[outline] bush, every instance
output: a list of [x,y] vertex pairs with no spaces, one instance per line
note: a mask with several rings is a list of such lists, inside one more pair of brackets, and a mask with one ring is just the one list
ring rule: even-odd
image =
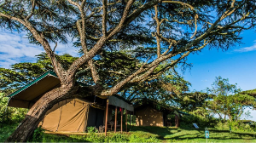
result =
[[182,117],[180,121],[180,127],[187,128],[194,128],[192,124],[193,123],[198,123],[196,124],[200,127],[198,128],[210,127],[214,127],[218,122],[218,120],[212,117],[205,118],[205,117],[194,115],[186,115]]
[[0,125],[3,124],[10,124],[20,122],[23,118],[24,120],[25,115],[27,111],[27,109],[21,108],[19,108],[7,107],[8,102],[8,98],[4,96],[5,95],[0,93]]
[[42,142],[43,137],[44,135],[44,131],[41,127],[40,125],[39,127],[35,129],[32,136],[29,140],[33,142]]
[[98,133],[98,129],[97,131],[96,127],[87,127],[87,132],[90,133]]
[[219,121],[214,127],[219,130],[230,130],[231,127],[231,131],[240,131],[238,132],[242,131],[241,132],[247,131],[245,132],[250,132],[255,130],[255,127],[251,126],[250,124],[246,124],[239,120],[232,121],[228,120],[229,121]]

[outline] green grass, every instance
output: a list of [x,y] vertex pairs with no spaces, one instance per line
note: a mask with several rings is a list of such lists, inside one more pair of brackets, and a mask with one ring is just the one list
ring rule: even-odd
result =
[[[121,134],[119,133],[115,134],[111,131],[106,138],[103,134],[97,134],[93,133],[88,135],[81,136],[75,135],[68,136],[58,135],[43,134],[43,137],[37,142],[185,142],[189,143],[206,142],[204,135],[204,130],[198,130],[191,128],[181,128],[175,129],[177,128],[157,127],[139,127],[133,126],[130,128],[130,132]],[[218,143],[222,142],[233,143],[231,142],[237,143],[241,142],[248,143],[256,142],[255,133],[237,132],[230,133],[229,131],[225,130],[210,130],[210,139],[208,139],[208,143]],[[0,142],[3,142],[15,129],[18,124],[14,124],[12,125],[2,125],[0,129]]]
[[[156,138],[164,142],[206,142],[204,131],[205,130],[197,130],[192,128],[190,129],[184,129],[180,128],[176,129],[174,128],[160,127],[133,127],[133,133],[146,134],[144,133],[155,135]],[[256,134],[252,133],[238,132],[234,132],[230,133],[229,131],[223,130],[225,131],[219,130],[210,130],[210,139],[208,139],[208,142],[256,142],[256,137],[255,139]]]
[[4,142],[12,133],[16,128],[18,125],[18,123],[13,123],[15,124],[0,124],[0,142]]

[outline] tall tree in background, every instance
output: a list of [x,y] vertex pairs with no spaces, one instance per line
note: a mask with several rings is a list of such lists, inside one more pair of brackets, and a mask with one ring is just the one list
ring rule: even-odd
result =
[[211,100],[206,101],[205,107],[211,111],[213,113],[219,115],[219,118],[222,119],[227,120],[227,116],[230,121],[234,120],[238,120],[244,112],[245,107],[250,107],[255,108],[256,106],[256,102],[254,97],[247,94],[242,94],[240,93],[241,89],[237,88],[237,84],[230,84],[228,79],[223,78],[219,76],[217,76],[212,86],[212,88],[208,88],[208,91],[214,95]]
[[[75,79],[76,75],[81,68],[90,69],[92,78],[84,79],[88,86],[86,90],[95,95],[100,96],[110,96],[117,93],[128,84],[135,84],[156,78],[167,70],[179,63],[185,64],[186,59],[189,54],[200,51],[208,45],[212,47],[227,49],[241,40],[239,33],[244,30],[253,28],[255,24],[255,0],[242,0],[238,1],[234,0],[199,0],[195,1],[187,0],[178,1],[166,0],[57,0],[3,0],[0,4],[0,23],[1,27],[12,30],[22,31],[26,31],[30,41],[43,47],[47,55],[50,59],[54,69],[61,82],[61,86],[46,93],[35,103],[17,129],[6,141],[25,141],[42,118],[46,111],[59,101],[71,96],[81,88],[75,84]],[[111,83],[110,81],[108,86],[103,86],[103,78],[93,59],[107,59],[103,52],[110,52],[114,55],[119,54],[122,49],[129,50],[130,55],[126,58],[137,58],[138,62],[134,64],[128,69],[122,69],[117,71],[113,71],[114,63],[110,64],[109,71],[123,75]],[[58,42],[67,42],[67,36],[78,40],[73,45],[79,47],[84,54],[69,65],[65,67],[55,54]],[[156,49],[147,57],[142,57],[146,53],[150,53],[151,46]],[[50,43],[55,43],[54,47],[50,46]],[[135,57],[138,52],[140,57]]]

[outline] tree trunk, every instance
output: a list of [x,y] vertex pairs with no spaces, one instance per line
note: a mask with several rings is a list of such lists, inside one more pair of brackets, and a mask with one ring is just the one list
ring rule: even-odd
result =
[[14,132],[6,141],[7,142],[26,142],[33,132],[37,127],[38,123],[42,120],[46,112],[55,104],[62,100],[72,97],[77,91],[79,87],[77,87],[72,84],[71,85],[63,86],[54,89],[50,91],[45,94],[34,104],[25,117],[25,118],[20,124]]

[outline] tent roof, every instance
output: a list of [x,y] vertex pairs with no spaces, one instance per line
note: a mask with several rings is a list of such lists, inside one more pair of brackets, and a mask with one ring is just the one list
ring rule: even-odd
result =
[[16,107],[29,108],[37,101],[44,93],[52,89],[60,84],[60,80],[59,79],[54,72],[50,71],[49,71],[45,73],[23,87],[17,90],[11,94],[6,97],[10,97],[10,102],[9,100],[8,106]]
[[[29,83],[23,87],[17,90],[11,94],[6,97],[10,97],[10,100],[8,106],[26,108],[30,108],[43,94],[52,89],[60,85],[60,81],[55,72],[51,71],[47,71],[47,72],[37,78],[33,81]],[[111,104],[116,106],[125,108],[128,110],[133,111],[133,107],[130,102],[125,99],[122,97],[117,95],[113,95],[113,97],[111,97]],[[99,96],[99,98],[106,99],[109,97],[104,96],[104,97]],[[81,83],[77,83],[81,86],[83,86],[83,84]],[[120,103],[123,102],[122,104]]]
[[37,78],[33,81],[29,83],[23,87],[19,89],[7,96],[8,97],[12,97],[18,94],[32,86],[39,82],[41,80],[48,76],[52,76],[58,78],[55,72],[51,71],[47,71],[47,72]]

